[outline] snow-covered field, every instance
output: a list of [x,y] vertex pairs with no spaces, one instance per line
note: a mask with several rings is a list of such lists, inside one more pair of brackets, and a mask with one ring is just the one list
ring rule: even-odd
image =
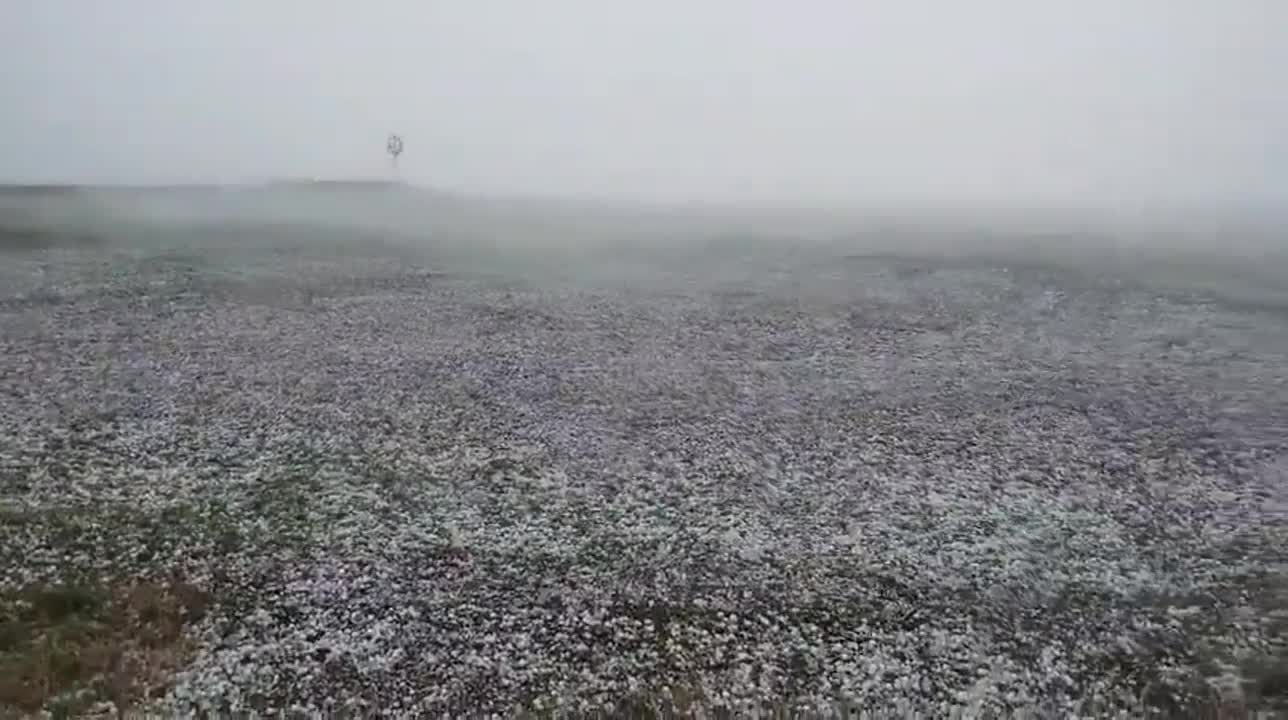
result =
[[1110,268],[1090,273],[995,260],[929,262],[834,247],[708,243],[596,253],[535,249],[509,262],[357,237],[310,243],[303,233],[245,227],[233,243],[155,232],[147,244],[32,243],[0,252],[0,591],[76,579],[182,578],[210,596],[178,674],[159,684],[159,711],[286,709],[423,715],[605,710],[640,713],[794,706],[825,714],[850,709],[934,717],[1028,710],[1048,717],[1284,707],[1288,696],[1288,305],[1226,302],[1215,296],[1148,286]]

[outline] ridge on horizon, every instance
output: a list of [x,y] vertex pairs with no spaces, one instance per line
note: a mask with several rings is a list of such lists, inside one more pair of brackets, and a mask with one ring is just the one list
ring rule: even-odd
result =
[[79,192],[148,192],[246,190],[282,188],[331,189],[389,189],[393,188],[427,190],[432,189],[399,179],[361,178],[284,178],[259,181],[230,182],[152,183],[16,183],[8,182],[0,183],[0,195],[18,195],[67,194]]

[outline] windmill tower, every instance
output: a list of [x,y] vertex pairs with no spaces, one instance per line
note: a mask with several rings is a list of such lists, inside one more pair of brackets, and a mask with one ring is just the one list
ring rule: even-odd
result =
[[396,179],[398,175],[398,160],[404,149],[404,143],[401,137],[397,134],[390,134],[387,140],[386,149],[391,158],[392,171]]

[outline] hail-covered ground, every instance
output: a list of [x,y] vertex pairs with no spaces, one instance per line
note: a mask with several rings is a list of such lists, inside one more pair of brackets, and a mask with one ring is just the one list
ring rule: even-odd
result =
[[6,589],[67,577],[183,577],[210,595],[210,611],[189,629],[195,649],[154,707],[170,714],[201,709],[339,711],[409,715],[732,710],[790,706],[828,714],[849,708],[924,716],[1032,711],[1051,717],[1281,705],[1287,692],[1285,549],[1288,545],[1288,309],[1139,284],[1111,268],[1089,273],[995,260],[932,262],[819,246],[696,241],[655,251],[528,254],[479,263],[357,234],[347,241],[309,243],[308,233],[249,227],[182,240],[17,246],[0,256],[0,580]]

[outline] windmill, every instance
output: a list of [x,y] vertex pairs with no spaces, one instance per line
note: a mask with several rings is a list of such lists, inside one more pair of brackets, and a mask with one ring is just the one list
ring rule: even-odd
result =
[[391,157],[394,171],[396,174],[398,167],[398,159],[404,149],[404,143],[401,137],[397,134],[390,134],[387,140],[386,147],[387,152]]

